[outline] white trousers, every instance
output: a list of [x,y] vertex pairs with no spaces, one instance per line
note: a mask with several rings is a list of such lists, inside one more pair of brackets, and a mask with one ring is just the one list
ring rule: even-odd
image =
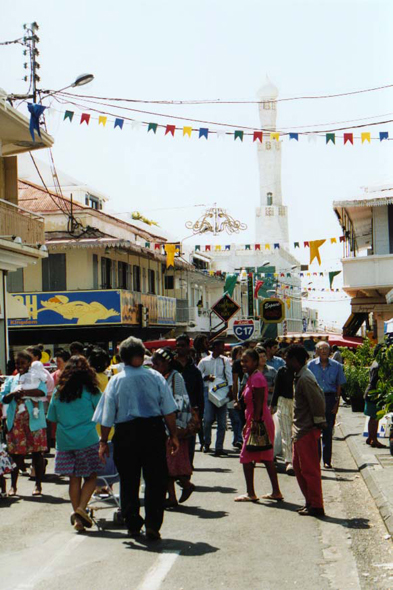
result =
[[279,396],[277,404],[277,418],[280,426],[283,452],[283,456],[286,463],[292,463],[292,434],[293,412],[293,400]]

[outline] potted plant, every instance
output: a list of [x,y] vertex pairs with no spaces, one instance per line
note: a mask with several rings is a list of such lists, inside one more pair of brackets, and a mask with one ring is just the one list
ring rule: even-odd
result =
[[362,412],[364,409],[364,394],[368,384],[369,376],[369,367],[373,361],[373,347],[370,340],[366,339],[363,344],[354,351],[346,349],[341,352],[344,360],[344,373],[347,381],[344,387],[345,391],[345,395],[349,400],[353,412]]

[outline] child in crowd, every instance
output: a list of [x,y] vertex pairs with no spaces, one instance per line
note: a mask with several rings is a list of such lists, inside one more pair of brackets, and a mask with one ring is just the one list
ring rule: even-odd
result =
[[[18,388],[16,389],[26,391],[38,389],[40,382],[46,382],[46,373],[41,361],[33,361],[28,372],[20,376]],[[29,397],[25,395],[24,400],[28,399],[32,401],[34,407],[33,410],[33,416],[38,419],[39,412],[38,401],[47,401],[47,397]],[[22,413],[26,410],[26,406],[22,400],[19,400],[18,405],[17,413]]]

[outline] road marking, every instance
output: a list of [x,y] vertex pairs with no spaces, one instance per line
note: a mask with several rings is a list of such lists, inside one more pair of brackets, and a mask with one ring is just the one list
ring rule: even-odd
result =
[[50,574],[56,565],[65,557],[72,554],[76,547],[84,541],[86,537],[79,535],[72,538],[48,563],[31,577],[27,582],[23,582],[14,588],[14,590],[30,590],[35,588],[39,582]]
[[149,570],[139,586],[138,585],[137,590],[159,590],[160,586],[171,569],[176,560],[180,556],[180,551],[170,552],[165,550],[158,558],[153,566]]

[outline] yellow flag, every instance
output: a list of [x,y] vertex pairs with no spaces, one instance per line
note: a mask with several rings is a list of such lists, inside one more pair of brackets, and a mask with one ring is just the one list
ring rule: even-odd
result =
[[281,135],[277,132],[271,132],[270,135],[270,139],[273,140],[279,141],[279,136]]
[[336,243],[337,243],[337,239],[334,237],[330,239],[331,244]]
[[101,124],[105,127],[107,121],[107,117],[105,116],[99,116],[99,124]]
[[270,250],[270,244],[265,244],[265,250]]
[[288,310],[289,310],[291,306],[291,300],[292,299],[288,298],[285,300]]
[[362,132],[361,135],[361,141],[362,145],[367,140],[369,144],[371,141],[371,133],[369,132]]
[[183,137],[187,135],[190,137],[191,137],[192,129],[192,127],[183,127]]
[[216,245],[215,247],[215,251],[221,251],[221,245]]
[[209,273],[210,276],[214,276],[214,271],[210,270]]
[[278,277],[278,273],[274,273],[274,277]]
[[324,240],[318,240],[310,241],[310,266],[314,259],[316,257],[319,264],[320,265],[321,264],[321,260],[320,256],[319,249],[326,241],[326,239],[322,239]]
[[166,267],[169,268],[170,266],[174,266],[174,260],[175,256],[176,246],[175,244],[165,244],[166,260]]

